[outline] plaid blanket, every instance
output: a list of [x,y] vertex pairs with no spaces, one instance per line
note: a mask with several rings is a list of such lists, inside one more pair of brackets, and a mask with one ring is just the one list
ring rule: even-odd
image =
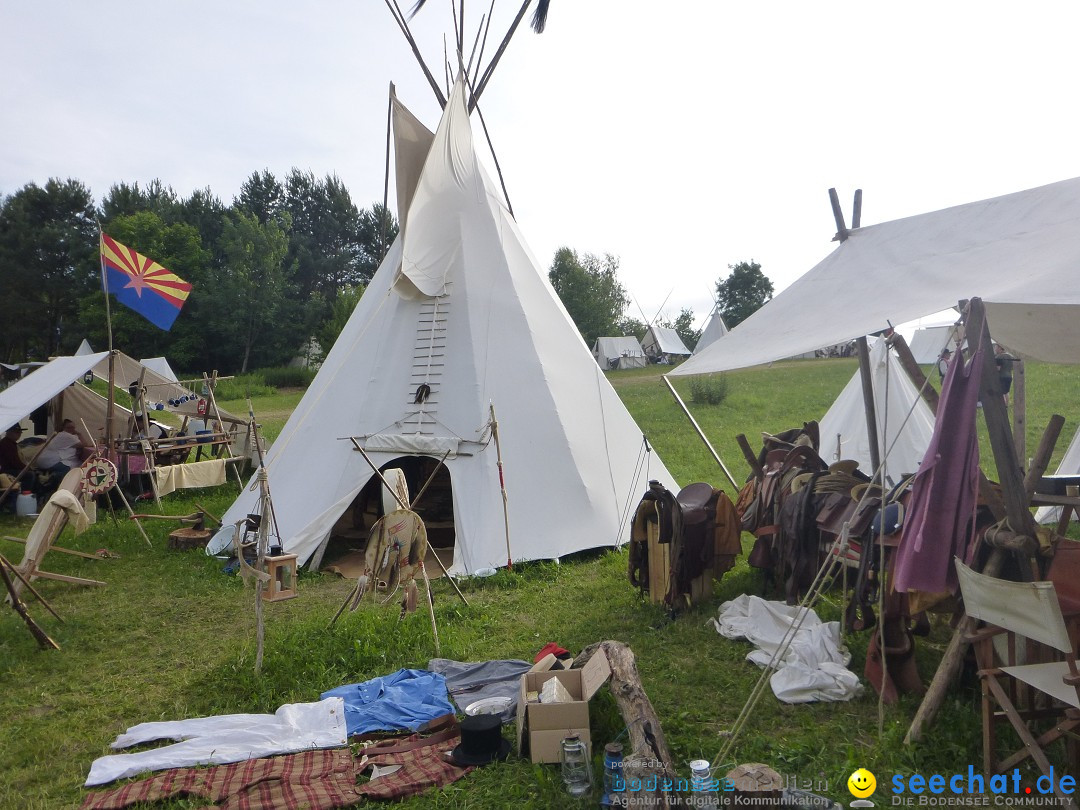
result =
[[[427,737],[416,734],[369,743],[357,759],[346,749],[320,750],[204,768],[177,768],[109,790],[90,793],[84,801],[81,810],[120,810],[134,805],[181,797],[196,797],[221,810],[327,810],[355,805],[365,799],[398,799],[454,782],[472,769],[455,766],[443,754],[458,745],[461,736],[455,727]],[[358,785],[357,778],[372,765],[382,768],[400,766],[395,771]]]

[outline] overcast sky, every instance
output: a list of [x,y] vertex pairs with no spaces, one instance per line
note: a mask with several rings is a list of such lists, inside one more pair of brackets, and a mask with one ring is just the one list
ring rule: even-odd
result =
[[[620,257],[622,281],[650,318],[662,305],[669,318],[688,305],[702,321],[710,305],[710,290],[731,264],[754,258],[780,290],[829,253],[835,228],[826,190],[836,186],[848,219],[854,189],[864,189],[863,225],[890,220],[1080,175],[1077,38],[1080,4],[1073,2],[772,2],[553,0],[546,33],[519,30],[481,102],[519,224],[543,268],[559,246]],[[340,175],[361,207],[382,199],[387,85],[395,81],[400,99],[434,129],[439,107],[382,0],[119,2],[115,0],[0,0],[0,195],[55,177],[83,180],[99,202],[112,183],[160,180],[183,195],[208,185],[227,205],[252,171],[268,169],[281,179],[292,168]],[[449,0],[430,0],[413,22],[428,64],[442,80],[443,34],[451,31]],[[485,62],[517,9],[517,0],[497,0]],[[469,43],[489,2],[465,0]]]

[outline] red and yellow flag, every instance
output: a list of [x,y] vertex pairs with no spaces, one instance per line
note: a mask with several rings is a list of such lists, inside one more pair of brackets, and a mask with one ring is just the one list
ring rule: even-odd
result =
[[163,330],[169,330],[187,299],[192,288],[190,284],[154,261],[102,234],[101,239],[101,250],[104,289],[115,296],[117,300],[134,310]]

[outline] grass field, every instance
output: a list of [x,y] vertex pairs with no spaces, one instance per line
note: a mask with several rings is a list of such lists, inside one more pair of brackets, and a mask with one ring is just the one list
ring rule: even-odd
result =
[[[332,575],[302,573],[299,599],[269,605],[263,675],[254,676],[254,598],[238,578],[223,574],[220,560],[164,549],[171,522],[147,522],[152,548],[127,524],[117,527],[105,516],[79,538],[66,531],[59,544],[86,552],[106,548],[120,557],[95,561],[54,553],[48,555],[49,570],[108,581],[108,587],[92,589],[42,581],[39,588],[66,621],[62,625],[32,603],[30,610],[63,650],[42,653],[13,611],[0,609],[0,808],[77,808],[89,765],[122,730],[139,722],[238,712],[271,712],[284,702],[313,700],[325,689],[424,664],[434,653],[428,619],[421,610],[398,624],[396,609],[366,605],[327,631],[327,623],[353,584]],[[462,605],[445,581],[434,584],[442,654],[455,659],[530,658],[548,640],[573,650],[609,637],[630,645],[681,772],[690,759],[717,755],[721,734],[735,720],[759,673],[744,658],[747,646],[721,639],[707,623],[721,601],[762,588],[759,576],[742,563],[718,585],[714,600],[674,619],[642,599],[626,581],[626,552],[594,552],[562,562],[520,565],[486,580],[463,582],[471,606]],[[910,698],[880,710],[873,690],[848,703],[789,706],[767,694],[747,726],[732,762],[764,761],[783,774],[817,783],[827,795],[846,801],[845,778],[858,766],[877,773],[951,773],[981,761],[977,693],[966,684],[953,692],[923,743],[907,748],[900,741],[919,702]],[[822,415],[856,368],[852,360],[791,361],[730,374],[731,395],[719,406],[693,408],[696,417],[739,481],[748,473],[733,437],[779,431]],[[707,452],[652,369],[612,374],[612,382],[679,483],[706,481],[728,488]],[[571,807],[554,766],[535,766],[513,757],[504,764],[479,770],[455,785],[402,803],[407,808]],[[1028,372],[1029,447],[1034,447],[1051,412],[1068,418],[1054,463],[1076,428],[1080,372],[1033,363]],[[198,502],[220,516],[236,494],[235,484],[214,491],[170,495],[164,503],[169,514],[187,513]],[[623,730],[612,696],[602,689],[593,703],[594,742],[599,749]],[[269,436],[276,435],[301,394],[289,392],[253,402]],[[928,682],[950,632],[943,624],[918,649],[918,668]],[[28,521],[0,517],[0,534],[26,536]],[[824,618],[838,619],[842,598],[833,592],[818,607]],[[860,675],[867,637],[855,634],[847,640]],[[18,560],[22,546],[0,539],[0,553]],[[198,807],[201,803],[180,800],[160,807]],[[227,400],[222,406],[243,413],[245,403]]]

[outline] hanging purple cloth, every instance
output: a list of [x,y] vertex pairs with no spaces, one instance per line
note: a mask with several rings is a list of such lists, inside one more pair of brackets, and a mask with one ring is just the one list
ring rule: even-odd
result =
[[917,590],[934,593],[955,590],[956,576],[952,562],[954,556],[963,557],[977,501],[979,464],[979,455],[976,427],[976,415],[983,363],[983,350],[981,346],[965,366],[961,352],[955,354],[944,379],[932,438],[913,484],[910,504],[905,518],[894,567],[894,589],[899,592]]

